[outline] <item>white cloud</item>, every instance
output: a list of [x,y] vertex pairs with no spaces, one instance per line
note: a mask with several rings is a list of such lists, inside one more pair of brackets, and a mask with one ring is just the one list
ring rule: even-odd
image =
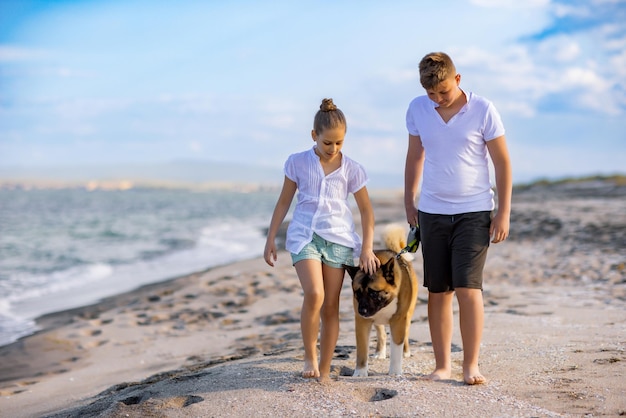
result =
[[530,118],[536,115],[536,111],[534,107],[530,103],[526,102],[507,101],[503,101],[498,104],[498,108],[501,113],[508,113],[516,115],[527,118]]
[[[577,110],[591,110],[595,112],[607,112],[612,115],[622,114],[625,110],[623,92],[626,88],[626,53],[624,49],[626,38],[620,31],[619,25],[608,24],[588,28],[583,25],[578,29],[567,33],[556,31],[554,35],[543,35],[539,38],[510,43],[500,50],[484,49],[477,47],[459,48],[453,52],[456,64],[463,76],[463,83],[471,82],[472,86],[479,86],[482,93],[494,100],[503,111],[509,110],[528,117],[535,115],[539,105],[557,98],[564,105]],[[584,8],[568,9],[567,13],[582,16],[588,11]],[[571,100],[562,101],[568,95]]]
[[538,45],[538,50],[543,56],[552,57],[555,61],[564,63],[575,60],[581,56],[582,49],[579,43],[576,39],[569,36],[561,35],[547,39]]
[[590,16],[590,11],[586,5],[575,5],[559,3],[554,3],[551,7],[556,17],[561,18],[569,16],[586,17]]
[[626,36],[620,36],[622,37],[609,38],[603,43],[603,47],[606,51],[610,51],[618,54],[623,52],[626,48]]
[[99,132],[100,128],[96,125],[80,121],[71,121],[73,122],[66,121],[66,122],[57,124],[55,123],[44,124],[35,128],[35,132],[45,137],[46,136],[61,134],[62,135],[67,135],[74,138],[74,139],[82,137],[90,136]]
[[118,99],[71,99],[67,100],[52,101],[42,100],[38,104],[45,106],[49,106],[49,110],[57,117],[68,119],[75,119],[79,120],[90,119],[109,113],[122,112],[132,107],[134,103],[132,100]]
[[0,45],[0,62],[14,62],[27,61],[38,60],[49,56],[51,54],[44,50],[40,49],[20,47],[11,45]]
[[262,119],[263,124],[267,127],[271,128],[280,129],[282,130],[287,129],[294,128],[294,118],[290,114],[286,112],[282,114],[272,115],[268,116]]
[[418,71],[415,69],[406,69],[399,68],[395,69],[387,69],[380,73],[380,77],[387,82],[391,84],[399,84],[407,82],[419,82]]
[[196,153],[203,151],[203,144],[199,141],[192,141],[188,143],[188,145],[189,149],[193,152],[197,152]]
[[172,104],[175,110],[181,114],[206,115],[218,111],[219,107],[219,101],[216,97],[200,96],[190,96],[174,97],[168,102],[163,102],[166,104]]
[[608,83],[599,76],[596,72],[589,68],[571,67],[564,70],[562,78],[562,86],[567,89],[572,88],[586,88],[595,93],[599,93],[607,90]]
[[403,137],[374,135],[369,135],[351,136],[346,139],[344,149],[347,155],[365,166],[367,170],[373,172],[398,171],[403,170],[407,143],[406,133]]
[[527,0],[523,1],[513,0],[470,0],[470,4],[481,7],[492,8],[520,9],[542,8],[550,4],[550,0]]
[[626,76],[626,47],[618,54],[612,56],[609,62],[611,68],[617,73],[619,81],[622,81],[622,86],[624,82],[623,80]]

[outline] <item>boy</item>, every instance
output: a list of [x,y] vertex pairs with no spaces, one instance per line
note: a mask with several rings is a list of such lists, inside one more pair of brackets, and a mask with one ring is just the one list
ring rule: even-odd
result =
[[[461,77],[449,56],[441,52],[427,54],[419,63],[420,81],[427,94],[416,98],[410,103],[406,117],[409,140],[405,170],[405,207],[408,224],[420,226],[424,269],[424,286],[429,289],[428,314],[430,331],[436,364],[435,369],[428,377],[433,380],[449,379],[451,375],[451,345],[453,326],[453,299],[455,292],[459,306],[460,327],[463,346],[463,379],[469,385],[486,383],[486,379],[480,372],[478,363],[484,318],[482,290],[482,274],[490,239],[493,244],[508,238],[512,187],[511,166],[502,122],[497,111],[490,101],[471,93],[465,93],[459,86]],[[488,153],[494,163],[498,208],[492,220],[491,214],[495,207],[494,194],[490,187]],[[414,207],[422,171],[423,176],[418,208]]]

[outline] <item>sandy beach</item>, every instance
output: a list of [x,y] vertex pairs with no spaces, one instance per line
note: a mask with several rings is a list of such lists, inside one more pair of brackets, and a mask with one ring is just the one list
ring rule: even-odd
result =
[[[302,378],[303,356],[299,326],[301,288],[287,253],[280,253],[277,268],[268,267],[261,258],[230,264],[152,285],[86,307],[39,317],[40,332],[0,348],[0,417],[337,417],[352,416],[435,417],[472,416],[491,417],[565,417],[626,416],[626,186],[609,180],[546,185],[515,189],[510,238],[505,243],[492,245],[484,274],[485,323],[480,366],[489,383],[473,387],[463,384],[461,372],[462,348],[456,310],[453,344],[453,379],[433,383],[423,378],[435,367],[427,321],[427,292],[421,287],[411,329],[411,357],[404,360],[402,377],[386,375],[389,359],[370,361],[370,377],[352,378],[355,362],[354,322],[349,275],[344,281],[341,305],[341,329],[330,384]],[[385,224],[405,221],[401,193],[391,192],[374,196],[378,240]],[[413,263],[421,285],[422,260],[418,251]]]

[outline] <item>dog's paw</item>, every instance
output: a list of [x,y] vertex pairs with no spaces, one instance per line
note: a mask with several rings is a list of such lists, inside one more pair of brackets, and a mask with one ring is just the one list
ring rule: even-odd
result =
[[389,371],[389,375],[401,376],[402,374],[402,370],[401,366],[399,367],[392,365],[390,365]]
[[405,352],[403,352],[403,356],[404,358],[408,358],[411,357],[411,352],[409,351]]
[[365,369],[355,369],[353,375],[353,377],[367,377],[368,375],[368,371],[365,367]]
[[382,351],[378,351],[373,354],[373,358],[376,359],[385,359],[387,356],[386,350],[380,350]]

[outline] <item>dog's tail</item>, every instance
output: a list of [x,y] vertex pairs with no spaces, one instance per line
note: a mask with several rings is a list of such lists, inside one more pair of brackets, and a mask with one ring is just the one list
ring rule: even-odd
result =
[[[382,239],[387,249],[399,253],[407,245],[406,240],[407,232],[406,228],[399,224],[394,223],[386,226],[382,233]],[[412,259],[413,257],[408,253],[401,255],[407,259]]]

